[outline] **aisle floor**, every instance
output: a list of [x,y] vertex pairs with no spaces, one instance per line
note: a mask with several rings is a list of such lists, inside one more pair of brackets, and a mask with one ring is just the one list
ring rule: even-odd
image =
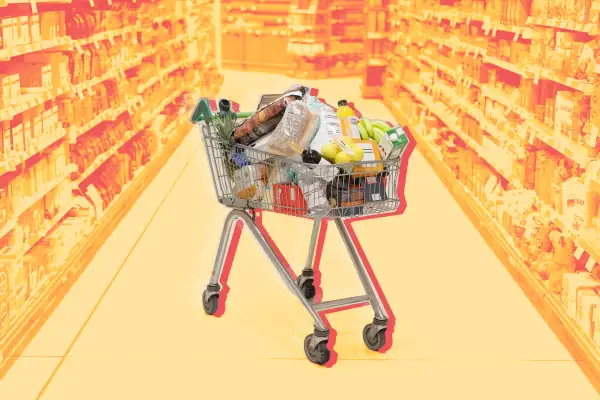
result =
[[[215,202],[199,135],[191,134],[98,254],[85,273],[0,384],[0,399],[17,400],[173,399],[239,398],[287,399],[322,398],[359,399],[374,395],[408,399],[595,399],[599,396],[580,369],[473,227],[417,150],[411,159],[406,192],[408,207],[405,215],[357,223],[355,228],[397,320],[393,346],[386,354],[370,353],[362,343],[362,327],[372,319],[371,309],[361,308],[329,316],[329,320],[337,332],[338,362],[331,370],[314,366],[305,359],[301,342],[313,330],[310,318],[280,280],[273,267],[247,232],[243,233],[229,281],[230,291],[225,315],[219,319],[203,315],[200,295],[209,277],[226,210]],[[321,264],[322,284],[326,299],[359,294],[361,288],[336,230],[329,229]],[[311,226],[308,221],[266,214],[264,223],[297,272],[303,267]],[[243,109],[254,109],[259,93],[284,89],[294,81],[280,76],[226,71],[222,94],[240,102]],[[355,101],[364,114],[392,118],[380,102],[359,100],[359,79],[344,79],[318,83],[322,95],[333,102],[343,95]]]

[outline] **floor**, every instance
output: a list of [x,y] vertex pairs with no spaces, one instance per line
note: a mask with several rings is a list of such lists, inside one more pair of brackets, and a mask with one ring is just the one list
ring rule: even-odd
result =
[[[222,398],[304,399],[309,396],[361,399],[375,394],[407,399],[595,399],[599,397],[578,366],[490,250],[417,151],[412,155],[406,190],[408,205],[405,215],[358,223],[354,226],[396,317],[394,345],[386,354],[370,353],[362,343],[362,327],[372,319],[371,309],[359,308],[328,317],[337,332],[336,349],[339,359],[333,369],[319,368],[305,360],[302,344],[305,335],[312,332],[311,318],[291,295],[250,235],[243,233],[231,274],[226,315],[219,319],[203,315],[200,295],[209,277],[226,209],[216,203],[199,136],[191,134],[105,245],[60,306],[0,384],[0,399],[14,400],[177,399]],[[360,285],[335,229],[329,229],[321,264],[323,290],[327,299],[360,294]],[[226,71],[222,95],[240,102],[243,110],[254,109],[261,91],[272,92],[286,88],[295,82],[280,76]],[[283,216],[265,215],[264,223],[297,272],[303,265],[311,228],[310,222]],[[359,99],[359,79],[344,79],[318,83],[322,97],[334,102],[343,95],[354,101],[365,115],[392,118],[382,103]]]

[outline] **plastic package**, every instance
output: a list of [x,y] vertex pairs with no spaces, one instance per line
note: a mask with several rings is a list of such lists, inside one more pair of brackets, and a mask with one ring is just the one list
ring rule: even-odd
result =
[[249,145],[276,129],[283,117],[285,111],[289,105],[303,97],[303,92],[299,91],[285,94],[275,101],[262,108],[235,128],[234,133],[234,140],[243,145]]
[[272,133],[257,141],[254,146],[256,149],[283,156],[301,160],[301,154],[308,146],[318,123],[318,116],[311,113],[305,101],[294,101],[288,105],[280,122]]
[[258,164],[247,165],[234,172],[234,186],[233,191],[238,198],[250,200],[259,200],[263,197],[265,189],[267,185],[269,173],[270,173],[268,165]]
[[321,215],[325,215],[330,211],[331,207],[327,199],[325,189],[325,182],[317,177],[310,168],[300,164],[294,164],[293,168],[296,174],[298,185],[302,190],[304,198],[306,202],[307,208],[312,214]]

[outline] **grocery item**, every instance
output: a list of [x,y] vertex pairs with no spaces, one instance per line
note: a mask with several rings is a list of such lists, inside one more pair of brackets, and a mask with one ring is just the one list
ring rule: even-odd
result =
[[302,190],[302,194],[311,213],[314,214],[319,214],[326,215],[330,210],[330,205],[327,199],[326,195],[324,182],[320,179],[317,176],[312,170],[305,166],[296,163],[293,167],[297,177],[298,185]]
[[[316,101],[317,102],[309,102],[309,109],[319,116],[319,124],[316,132],[310,144],[310,148],[319,152],[323,155],[323,150],[323,146],[328,145],[338,137],[343,135],[340,122],[334,110],[330,107],[320,102]],[[326,155],[323,156],[327,157],[331,162],[335,156],[335,153],[331,158]],[[330,149],[325,151],[325,153],[329,154]]]
[[387,131],[385,135],[382,136],[380,141],[378,142],[378,146],[380,153],[382,159],[395,159],[400,157],[408,144],[408,139],[403,129],[398,125]]
[[352,109],[345,100],[337,102],[339,107],[336,113],[337,116],[340,121],[340,125],[342,129],[342,134],[347,137],[354,139],[360,139],[361,137],[360,132],[358,128],[358,119]]
[[257,165],[247,165],[234,172],[234,186],[233,190],[236,196],[241,199],[258,200],[262,197],[267,181],[268,182],[267,178],[269,175],[269,166],[262,164]]
[[354,173],[358,175],[376,175],[383,170],[383,165],[377,161],[381,160],[379,149],[376,142],[373,140],[358,140],[354,142],[355,144],[355,149],[360,149],[363,154],[362,162],[367,164],[358,165],[354,167]]
[[369,137],[373,138],[373,127],[371,123],[368,118],[363,117],[359,122],[365,129]]
[[300,160],[302,152],[308,147],[314,131],[318,123],[318,116],[310,112],[306,102],[297,100],[290,103],[285,110],[282,119],[271,133],[263,137],[254,144],[256,149],[287,157],[294,157]]
[[244,145],[248,145],[254,142],[260,138],[273,131],[278,125],[281,120],[288,105],[297,100],[302,99],[303,95],[302,91],[297,91],[288,93],[258,111],[235,128],[233,137],[236,142]]

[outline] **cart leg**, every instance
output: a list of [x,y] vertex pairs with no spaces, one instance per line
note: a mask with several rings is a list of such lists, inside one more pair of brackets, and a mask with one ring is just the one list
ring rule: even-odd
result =
[[213,294],[217,294],[220,289],[219,281],[222,273],[225,257],[230,239],[233,226],[236,221],[241,220],[254,237],[282,277],[284,281],[290,289],[300,300],[304,306],[314,319],[315,328],[322,332],[329,331],[323,320],[304,296],[299,287],[296,285],[295,278],[287,269],[279,259],[276,253],[263,235],[260,229],[249,214],[243,211],[237,210],[232,210],[227,217],[225,222],[220,244],[219,246],[212,276],[206,293]]
[[357,272],[375,314],[374,324],[386,328],[389,318],[379,295],[367,271],[365,266],[360,257],[352,239],[342,219],[336,218],[335,221],[336,226],[352,260]]
[[319,239],[320,235],[326,231],[325,222],[318,218],[314,220],[314,222],[310,242],[308,254],[305,266],[300,276],[297,277],[296,283],[307,300],[312,300],[316,296],[315,279],[314,266],[322,251],[322,246],[320,246]]
[[[210,315],[215,315],[219,308],[219,300],[222,289],[225,293],[225,289],[221,287],[221,283],[226,284],[222,279],[226,268],[226,264],[232,264],[237,246],[243,227],[235,213],[232,211],[227,216],[224,223],[211,278],[203,294],[203,304],[205,312]],[[226,296],[221,300],[224,302]]]

